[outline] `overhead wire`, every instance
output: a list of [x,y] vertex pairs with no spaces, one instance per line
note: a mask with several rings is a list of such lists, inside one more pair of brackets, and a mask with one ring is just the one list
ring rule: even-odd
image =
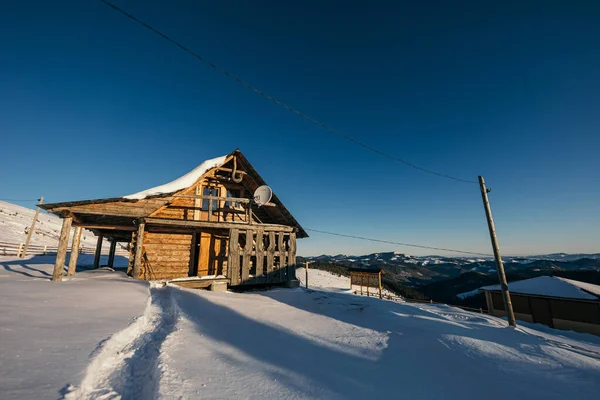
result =
[[396,156],[387,153],[371,146],[307,115],[266,93],[217,65],[211,61],[189,49],[179,42],[114,4],[106,0],[99,0],[103,3],[151,31],[179,48],[215,70],[272,102],[304,119],[325,129],[361,147],[386,158],[396,161],[425,173],[465,183],[479,183],[475,181],[460,178],[447,174],[438,172],[424,168]]
[[467,254],[482,256],[493,257],[493,255],[489,254],[476,252],[445,248],[422,245],[407,243],[385,240],[364,237],[344,234],[337,233],[325,231],[314,229],[306,228],[303,230],[314,232],[341,237],[350,238],[375,242],[411,247],[434,250]]
[[37,202],[40,200],[38,199],[0,199],[0,201],[8,201],[27,202]]

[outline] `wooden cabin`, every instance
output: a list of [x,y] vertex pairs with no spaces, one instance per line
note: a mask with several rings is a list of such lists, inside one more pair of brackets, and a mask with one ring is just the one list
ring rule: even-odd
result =
[[[309,236],[274,194],[270,202],[258,207],[253,198],[254,191],[266,183],[241,152],[237,150],[231,154],[206,161],[190,172],[173,182],[124,197],[48,204],[40,205],[47,211],[63,218],[63,225],[55,267],[54,280],[60,280],[63,273],[71,225],[92,230],[99,237],[94,266],[99,267],[99,258],[103,237],[111,241],[109,265],[113,263],[116,242],[130,243],[128,274],[135,278],[147,280],[176,280],[183,286],[204,287],[216,282],[225,282],[231,286],[255,284],[282,284],[295,280],[296,239]],[[68,275],[75,272],[77,252],[72,250]],[[82,229],[75,229],[73,244],[77,246]]]

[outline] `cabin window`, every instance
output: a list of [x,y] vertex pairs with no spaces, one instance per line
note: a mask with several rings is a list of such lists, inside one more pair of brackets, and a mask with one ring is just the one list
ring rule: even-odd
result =
[[[226,197],[231,198],[239,198],[241,197],[240,190],[228,189],[227,188],[227,192]],[[240,207],[240,203],[238,202],[226,201],[224,206],[229,207],[238,208]]]
[[[204,211],[208,211],[209,209],[209,203],[210,205],[210,210],[213,211],[217,210],[218,206],[218,200],[213,200],[203,199],[202,204],[202,210]],[[214,188],[206,187],[203,190],[203,195],[206,196],[219,196],[219,193],[218,188]]]

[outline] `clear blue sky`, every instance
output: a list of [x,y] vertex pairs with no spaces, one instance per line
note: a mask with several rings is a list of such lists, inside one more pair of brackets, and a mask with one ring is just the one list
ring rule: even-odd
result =
[[[167,33],[199,53],[266,92],[349,135],[423,167],[470,179],[483,175],[492,189],[491,197],[502,253],[600,252],[600,3],[592,1],[462,2],[411,2],[239,1],[139,1],[115,0],[116,4]],[[303,226],[348,234],[483,252],[491,252],[478,186],[433,177],[370,153],[278,107],[218,73],[98,1],[29,1],[3,2],[0,13],[0,125],[2,152],[0,159],[0,198],[27,199],[44,195],[48,202],[120,196],[169,181],[205,160],[240,148]],[[423,255],[432,252],[314,234],[299,243],[300,254],[342,253],[353,254],[391,250]]]

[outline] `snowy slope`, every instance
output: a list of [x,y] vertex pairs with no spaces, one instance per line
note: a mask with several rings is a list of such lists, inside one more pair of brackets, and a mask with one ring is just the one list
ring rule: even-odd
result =
[[[35,212],[34,210],[10,203],[6,202],[0,201],[0,242],[17,243],[24,243]],[[42,210],[41,210],[36,223],[34,235],[31,240],[31,245],[40,245],[57,246],[63,221],[59,218]],[[83,230],[81,240],[81,245],[90,248],[95,248],[96,244],[97,238],[91,231]],[[108,251],[109,245],[106,239],[103,244],[103,250]],[[70,241],[74,235],[70,234]]]
[[[310,289],[316,288],[322,290],[331,290],[339,292],[346,292],[350,294],[357,290],[360,290],[360,286],[354,285],[350,291],[350,278],[343,276],[333,274],[329,272],[317,269],[311,269],[309,266],[309,275],[308,277]],[[302,287],[305,287],[306,279],[306,272],[304,267],[296,268],[296,276]],[[397,297],[397,295],[383,288],[382,294]],[[376,289],[374,288],[370,288],[371,293],[375,293]],[[364,293],[366,293],[366,286],[364,289]]]
[[4,398],[57,398],[59,393],[67,399],[115,399],[120,398],[209,399],[261,398],[266,399],[362,399],[366,398],[485,399],[596,399],[600,386],[600,338],[533,325],[508,328],[504,320],[440,305],[409,304],[351,295],[341,278],[322,276],[319,270],[308,277],[315,283],[309,291],[303,288],[241,293],[188,290],[170,286],[152,288],[113,272],[85,272],[64,283],[48,282],[51,264],[35,264],[31,261],[0,259],[0,364],[0,387]]

